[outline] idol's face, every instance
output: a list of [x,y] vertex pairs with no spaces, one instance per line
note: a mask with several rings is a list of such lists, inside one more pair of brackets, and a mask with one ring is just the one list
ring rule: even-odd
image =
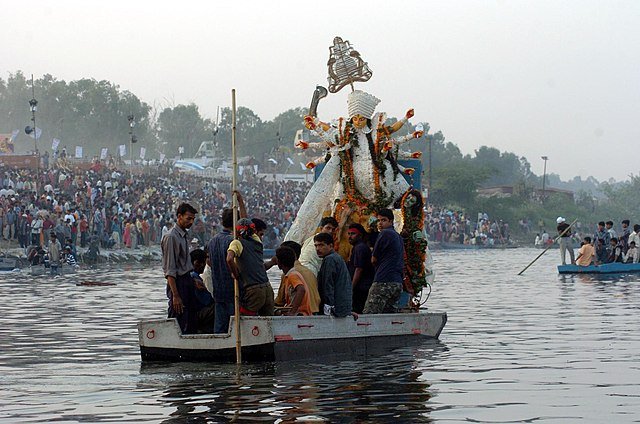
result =
[[353,126],[357,129],[363,129],[367,124],[367,118],[359,114],[357,114],[352,117],[352,122]]

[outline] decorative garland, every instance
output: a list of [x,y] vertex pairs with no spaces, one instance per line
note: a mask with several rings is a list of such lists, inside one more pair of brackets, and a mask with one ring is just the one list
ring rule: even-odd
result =
[[[425,269],[425,265],[427,242],[426,237],[413,237],[417,233],[423,233],[424,221],[423,200],[421,194],[416,189],[410,189],[402,196],[400,205],[404,223],[403,229],[405,270],[406,279],[405,284],[411,289],[414,299],[418,299],[423,288],[427,286]],[[410,195],[416,196],[416,204],[409,208],[405,206],[406,199]],[[414,308],[419,307],[418,303],[414,302]]]

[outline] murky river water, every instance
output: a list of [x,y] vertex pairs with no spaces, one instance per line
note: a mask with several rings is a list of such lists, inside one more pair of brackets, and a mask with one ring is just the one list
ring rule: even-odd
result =
[[[333,422],[532,422],[557,423],[576,422],[613,423],[640,422],[640,276],[589,277],[558,277],[555,268],[558,252],[549,252],[520,278],[515,274],[539,253],[528,248],[503,251],[441,251],[434,254],[438,274],[428,309],[448,311],[449,319],[439,342],[429,342],[360,362],[302,363],[272,363],[244,366],[188,363],[142,365],[139,355],[136,324],[140,318],[162,317],[165,310],[164,283],[159,266],[145,269],[139,266],[81,272],[66,279],[7,275],[0,276],[3,294],[0,303],[0,421],[9,423],[30,422],[197,422],[246,421],[283,422],[315,420]],[[75,286],[78,281],[116,282],[117,286]]]

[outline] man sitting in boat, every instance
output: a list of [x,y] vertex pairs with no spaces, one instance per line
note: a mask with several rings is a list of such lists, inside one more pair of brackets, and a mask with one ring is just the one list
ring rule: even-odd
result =
[[243,291],[241,313],[247,315],[274,316],[274,293],[267,275],[263,258],[263,244],[255,232],[255,225],[249,218],[243,218],[238,221],[236,228],[238,237],[232,241],[228,248],[226,261],[233,277],[239,281]]
[[343,258],[334,250],[334,240],[331,234],[320,232],[313,237],[315,248],[318,256],[323,259],[318,274],[318,286],[321,299],[321,313],[325,315],[333,315],[337,317],[344,317],[352,315],[352,288],[351,281],[348,270]]
[[195,249],[190,252],[190,257],[193,268],[191,273],[194,283],[194,293],[196,301],[197,332],[202,333],[209,334],[213,333],[214,328],[215,306],[212,295],[205,285],[201,274],[203,274],[206,266],[207,256],[206,252],[201,249]]
[[618,243],[618,239],[615,237],[611,237],[610,243],[609,256],[606,263],[623,262],[623,254],[621,246]]
[[[322,261],[322,260],[318,255],[314,243],[314,237],[310,237],[303,242],[300,258],[300,263],[309,269],[317,277]],[[330,234],[333,238],[339,226],[339,224],[335,218],[331,216],[327,216],[322,218],[320,222],[320,230],[315,234],[324,233]]]
[[629,247],[625,255],[625,263],[639,263],[640,261],[640,251],[636,245],[635,241],[631,241],[629,244]]
[[595,244],[595,264],[598,265],[602,264],[607,263],[608,258],[609,254],[607,247],[604,243],[604,239],[598,239]]
[[303,276],[297,271],[294,268],[296,256],[294,252],[291,248],[284,246],[280,246],[276,251],[277,264],[284,274],[283,283],[282,281],[285,300],[284,308],[280,310],[278,314],[290,316],[296,316],[301,315],[306,316],[311,315],[311,308],[308,288]]
[[595,258],[595,250],[591,242],[591,238],[588,236],[583,238],[584,242],[578,251],[578,255],[576,259],[576,264],[579,266],[590,266]]
[[[301,274],[307,286],[309,297],[311,314],[317,315],[319,311],[320,299],[318,288],[317,277],[306,267],[300,263],[299,258],[301,250],[301,245],[295,241],[289,240],[283,242],[279,247],[290,247],[294,252],[295,256],[294,269]],[[275,300],[275,305],[276,307],[285,305],[284,274]],[[266,262],[270,265],[267,269],[277,264],[277,257],[274,256],[271,261]]]

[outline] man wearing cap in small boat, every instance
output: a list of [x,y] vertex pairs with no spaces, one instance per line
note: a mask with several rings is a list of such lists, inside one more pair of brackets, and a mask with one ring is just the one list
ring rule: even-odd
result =
[[566,223],[566,219],[560,216],[557,219],[557,230],[559,238],[560,253],[561,257],[562,265],[566,265],[566,251],[568,251],[571,259],[571,264],[575,264],[575,260],[572,241],[570,225]]

